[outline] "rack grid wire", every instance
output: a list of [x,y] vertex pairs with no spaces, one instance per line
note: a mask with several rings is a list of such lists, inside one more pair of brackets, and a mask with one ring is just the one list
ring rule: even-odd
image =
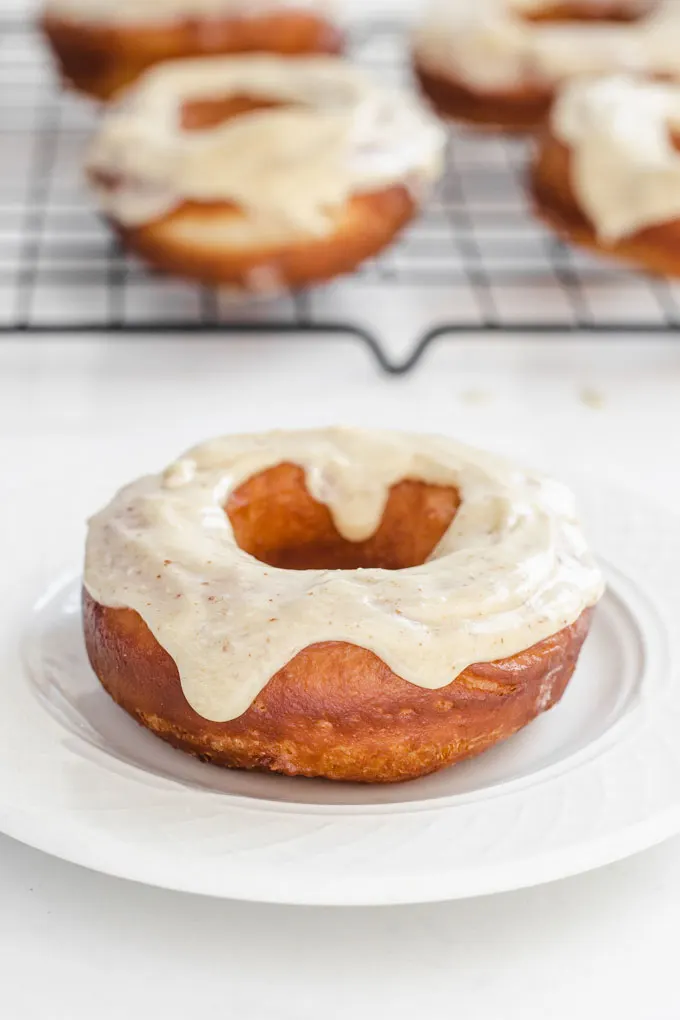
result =
[[[92,205],[82,179],[82,158],[98,114],[90,103],[60,90],[43,43],[31,24],[9,19],[0,26],[0,333],[199,333],[225,337],[231,334],[303,333],[316,338],[344,333],[366,344],[384,372],[401,375],[415,366],[429,345],[438,339],[482,332],[517,334],[568,333],[573,336],[656,334],[674,335],[680,327],[680,283],[624,270],[560,243],[531,215],[523,185],[527,143],[515,138],[452,130],[444,177],[424,212],[391,249],[353,274],[321,287],[269,300],[238,302],[223,292],[164,277],[122,252]],[[353,27],[352,55],[386,81],[403,84],[408,75],[403,32],[395,23],[372,22]],[[397,337],[398,357],[391,343]]]

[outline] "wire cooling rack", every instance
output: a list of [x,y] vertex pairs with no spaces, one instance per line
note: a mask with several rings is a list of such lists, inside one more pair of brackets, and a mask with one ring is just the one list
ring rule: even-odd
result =
[[[479,332],[605,334],[674,333],[680,326],[680,284],[621,270],[561,244],[531,216],[522,186],[527,147],[521,140],[453,131],[444,178],[424,213],[395,246],[354,274],[322,287],[272,300],[236,303],[223,293],[161,276],[120,251],[91,204],[81,176],[82,156],[97,116],[89,103],[59,91],[45,48],[29,24],[11,20],[0,25],[0,332],[96,332],[238,334],[308,333],[318,342],[323,335],[347,334],[366,344],[383,370],[394,375],[409,371],[435,339]],[[385,80],[402,83],[408,74],[403,35],[394,24],[371,23],[355,28],[353,55]]]

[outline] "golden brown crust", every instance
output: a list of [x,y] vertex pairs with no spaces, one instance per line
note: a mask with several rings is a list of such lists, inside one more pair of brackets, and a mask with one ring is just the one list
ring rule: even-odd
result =
[[234,204],[186,202],[163,219],[132,229],[111,221],[124,245],[154,266],[175,275],[252,292],[274,293],[287,288],[298,288],[353,271],[360,263],[381,251],[415,215],[416,202],[407,187],[396,185],[373,193],[353,196],[333,215],[334,225],[331,233],[320,238],[306,238],[289,243],[265,247],[244,243],[242,233],[230,245],[229,231],[245,223],[244,214]]
[[599,239],[593,226],[580,206],[572,184],[572,155],[570,149],[546,129],[539,140],[530,172],[530,190],[536,212],[544,221],[565,239],[604,255],[634,263],[652,272],[672,276],[680,276],[680,219],[647,228],[616,242],[609,243]]
[[100,26],[72,22],[49,15],[43,19],[42,27],[56,55],[62,78],[79,91],[105,101],[132,83],[148,68],[162,61],[205,55],[225,55],[249,52],[267,52],[288,56],[342,52],[343,38],[339,29],[314,13],[292,10],[248,18],[212,18],[207,31],[205,19],[196,18],[151,26],[121,25]]
[[557,2],[551,5],[523,15],[524,20],[540,23],[573,22],[606,22],[621,23],[634,22],[640,20],[654,8],[656,0],[648,0],[635,11],[631,9],[629,5],[621,0],[611,0],[606,4],[598,4],[594,5],[585,0],[566,0],[566,2]]
[[446,119],[453,119],[467,124],[509,131],[525,131],[534,127],[544,119],[552,102],[552,90],[528,87],[512,91],[496,92],[475,92],[458,81],[426,70],[423,66],[416,63],[414,70],[423,92],[439,115]]
[[[225,723],[208,722],[193,711],[185,699],[176,666],[135,611],[102,607],[84,590],[83,612],[86,646],[93,669],[113,699],[142,724],[175,746],[218,765],[359,782],[389,782],[416,778],[476,754],[505,739],[559,700],[572,674],[593,613],[588,609],[573,625],[517,655],[496,662],[473,665],[442,690],[426,690],[395,675],[379,657],[367,649],[338,640],[309,645],[276,673],[243,716]],[[303,471],[286,463],[254,477],[233,494],[226,509],[240,545],[268,562],[289,567],[380,565],[397,568],[425,560],[452,521],[459,502],[455,490],[407,480],[392,488],[380,528],[369,541],[353,545],[339,536],[326,507],[315,502],[305,488]]]

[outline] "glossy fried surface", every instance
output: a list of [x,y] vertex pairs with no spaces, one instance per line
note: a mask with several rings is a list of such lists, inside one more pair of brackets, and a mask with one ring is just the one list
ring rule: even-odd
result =
[[530,188],[535,210],[543,220],[565,239],[604,255],[634,263],[652,272],[672,276],[680,276],[680,220],[674,220],[647,228],[613,243],[604,242],[599,239],[593,226],[580,206],[572,184],[572,155],[570,149],[546,130],[540,140],[530,172]]
[[453,79],[430,72],[423,67],[416,65],[414,70],[423,92],[439,115],[446,119],[453,119],[467,124],[510,131],[525,131],[534,127],[543,120],[550,107],[553,91],[540,88],[524,88],[503,92],[475,92]]
[[[590,623],[591,611],[586,611],[571,627],[515,656],[493,663],[473,665],[442,690],[426,690],[396,676],[380,658],[365,648],[336,640],[309,645],[278,671],[243,715],[226,723],[213,723],[197,715],[184,698],[176,666],[135,611],[102,607],[84,590],[83,613],[86,644],[92,666],[108,693],[143,725],[177,747],[218,765],[359,782],[389,782],[416,778],[480,752],[511,735],[560,698],[572,674]],[[425,561],[451,523],[460,502],[454,489],[406,480],[393,487],[379,530],[366,542],[350,543],[339,537],[327,508],[315,502],[306,490],[302,469],[285,463],[253,477],[233,494],[226,508],[240,546],[267,563],[291,569],[373,566],[398,569]]]
[[148,68],[163,61],[188,57],[256,52],[266,52],[288,56],[342,52],[343,40],[340,30],[312,12],[290,10],[248,18],[192,18],[155,25],[101,26],[76,23],[49,16],[43,19],[43,29],[55,53],[63,79],[79,91],[102,100],[107,100],[132,83]]
[[354,196],[332,214],[333,230],[322,237],[299,238],[283,243],[264,246],[251,235],[245,214],[234,204],[186,202],[163,219],[135,228],[126,228],[112,221],[124,245],[154,266],[174,275],[254,293],[275,294],[287,288],[298,288],[353,271],[360,263],[380,252],[415,215],[415,201],[406,187],[393,186],[377,192]]
[[577,22],[603,22],[622,23],[638,21],[653,10],[656,5],[655,0],[649,0],[645,3],[638,6],[637,10],[632,10],[629,4],[620,0],[609,0],[607,4],[601,3],[593,4],[585,0],[575,0],[563,2],[558,1],[553,4],[523,15],[524,20],[538,23]]

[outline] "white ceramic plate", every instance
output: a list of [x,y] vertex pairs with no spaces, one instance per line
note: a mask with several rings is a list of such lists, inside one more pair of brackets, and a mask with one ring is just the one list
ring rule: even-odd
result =
[[86,660],[79,622],[79,581],[64,577],[50,586],[28,614],[20,658],[8,653],[0,691],[0,830],[55,855],[112,874],[170,888],[232,898],[303,904],[384,904],[460,898],[531,885],[590,869],[640,850],[680,830],[680,708],[674,626],[680,614],[680,522],[670,515],[602,491],[582,498],[591,537],[601,553],[609,584],[575,675],[561,704],[503,745],[470,762],[416,782],[388,787],[366,787],[225,771],[198,762],[166,746],[130,720],[102,691]]

